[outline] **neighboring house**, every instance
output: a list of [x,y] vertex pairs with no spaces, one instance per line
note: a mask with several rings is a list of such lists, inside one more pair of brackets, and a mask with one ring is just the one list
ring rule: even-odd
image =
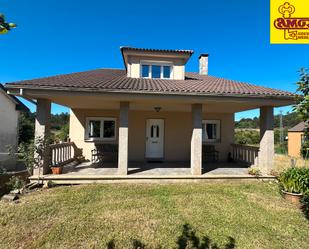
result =
[[[70,138],[78,147],[83,149],[83,153],[86,159],[92,160],[92,150],[102,144],[107,144],[117,157],[118,174],[125,176],[128,172],[128,166],[130,162],[162,161],[167,162],[185,162],[193,175],[201,175],[204,161],[202,160],[206,150],[217,151],[214,160],[227,161],[228,157],[258,165],[264,174],[269,173],[273,163],[274,151],[273,108],[293,104],[294,100],[294,94],[288,92],[216,77],[208,75],[208,54],[199,55],[199,73],[186,72],[186,64],[194,51],[187,50],[142,49],[122,46],[121,51],[125,69],[101,69],[10,83],[6,84],[11,93],[31,99],[37,99],[36,138],[48,133],[51,102],[66,106],[71,108],[70,119]],[[260,108],[261,132],[260,150],[247,146],[233,146],[234,140],[234,113],[257,108]],[[42,170],[47,173],[49,164],[47,156]]]
[[14,96],[7,94],[3,86],[0,83],[0,166],[5,168],[8,170],[13,170],[15,166],[15,159],[10,156],[8,152],[8,148],[12,148],[16,150],[18,143],[18,122],[20,111],[29,111],[27,107]]
[[300,157],[300,153],[302,144],[303,143],[305,138],[304,135],[305,129],[308,124],[308,122],[300,122],[300,123],[288,130],[288,155],[291,156],[296,157]]

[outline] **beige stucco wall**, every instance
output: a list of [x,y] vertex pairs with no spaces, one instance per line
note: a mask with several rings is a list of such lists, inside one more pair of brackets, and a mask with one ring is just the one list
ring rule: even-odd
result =
[[288,132],[288,154],[289,156],[298,157],[300,156],[301,142],[301,136],[305,133],[301,132]]
[[9,145],[15,146],[17,143],[17,132],[18,122],[19,112],[15,110],[15,104],[6,96],[1,91],[0,93],[0,152],[7,152],[6,146]]
[[[146,120],[149,118],[157,118],[164,119],[165,123],[164,150],[164,157],[166,161],[190,161],[190,148],[192,128],[192,117],[190,112],[161,112],[157,113],[152,111],[129,111],[129,161],[143,161],[145,157],[145,148]],[[70,138],[78,147],[83,149],[83,153],[86,159],[91,159],[91,151],[94,147],[94,142],[89,142],[84,140],[86,117],[112,117],[117,118],[117,124],[119,121],[119,110],[98,110],[72,109],[70,117]],[[234,115],[221,113],[222,114],[203,113],[203,119],[217,119],[221,120],[221,142],[214,145],[219,152],[219,159],[223,161],[227,159],[228,153],[230,149],[230,145],[234,140]],[[116,139],[113,143],[118,143],[118,133]]]
[[172,63],[173,65],[173,79],[182,80],[184,79],[185,71],[184,61],[183,59],[173,58],[163,58],[142,56],[131,56],[128,61],[128,66],[127,64],[128,70],[128,75],[126,76],[133,78],[140,78],[140,62],[143,61],[156,61]]
[[16,146],[18,139],[18,123],[19,111],[15,111],[15,104],[4,94],[0,91],[0,165],[4,166],[8,169],[14,166],[14,164],[8,161],[10,158],[8,154],[8,150],[7,146]]

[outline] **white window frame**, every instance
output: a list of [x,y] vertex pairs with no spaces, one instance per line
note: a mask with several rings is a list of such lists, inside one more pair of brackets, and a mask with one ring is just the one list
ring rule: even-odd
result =
[[[117,122],[116,118],[108,117],[86,117],[86,123],[85,136],[85,140],[88,141],[114,141],[116,140],[117,132]],[[114,121],[115,123],[115,128],[114,137],[108,138],[103,137],[104,125],[104,121]],[[90,128],[89,121],[100,121],[100,137],[89,137],[89,130]]]
[[[202,120],[202,135],[203,133],[202,141],[206,143],[208,142],[212,143],[216,142],[220,142],[221,140],[221,121],[219,120]],[[216,132],[217,138],[215,139],[209,139],[204,136],[203,132],[204,126],[205,128],[207,124],[216,124]],[[205,129],[205,134],[207,134],[206,131]]]
[[[153,79],[164,79],[169,80],[173,79],[173,63],[169,62],[167,62],[161,61],[163,62],[157,61],[140,61],[140,78]],[[160,78],[152,78],[152,66],[160,66]],[[142,69],[143,65],[145,65],[149,66],[149,77],[143,77],[142,74]],[[163,69],[164,66],[169,66],[170,68],[170,78],[164,78]]]

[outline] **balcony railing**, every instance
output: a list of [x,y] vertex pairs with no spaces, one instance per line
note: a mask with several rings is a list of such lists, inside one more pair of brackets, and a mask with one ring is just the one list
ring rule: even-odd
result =
[[250,166],[255,165],[253,166],[257,166],[258,164],[259,147],[245,145],[237,144],[233,144],[231,145],[232,149],[231,155],[233,160],[237,162],[241,162],[246,164]]
[[63,143],[59,143],[50,145],[51,159],[51,166],[61,166],[69,163],[73,161],[83,154],[82,153],[80,149],[73,143],[75,142],[65,142]]

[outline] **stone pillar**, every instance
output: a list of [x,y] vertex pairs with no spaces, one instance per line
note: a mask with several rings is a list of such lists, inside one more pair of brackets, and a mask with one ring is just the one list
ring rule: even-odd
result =
[[262,174],[269,174],[272,168],[273,168],[274,154],[274,120],[273,107],[269,106],[264,106],[260,108],[260,149],[258,161],[258,164]]
[[192,127],[191,148],[191,173],[194,175],[201,175],[202,173],[202,105],[200,104],[193,104],[192,107]]
[[128,169],[128,137],[129,117],[129,102],[120,102],[120,108],[119,123],[119,127],[118,156],[118,174],[123,175],[127,175]]
[[[37,99],[36,113],[35,126],[35,143],[37,146],[40,142],[42,144],[47,137],[48,139],[50,128],[50,122],[51,104],[50,100],[46,99]],[[40,167],[36,166],[33,171],[33,175],[37,175],[35,176],[46,174],[49,172],[50,168],[51,157],[50,156],[49,150],[47,147],[46,149],[42,159],[41,157]],[[34,157],[35,156],[38,160],[38,154],[35,153]]]

